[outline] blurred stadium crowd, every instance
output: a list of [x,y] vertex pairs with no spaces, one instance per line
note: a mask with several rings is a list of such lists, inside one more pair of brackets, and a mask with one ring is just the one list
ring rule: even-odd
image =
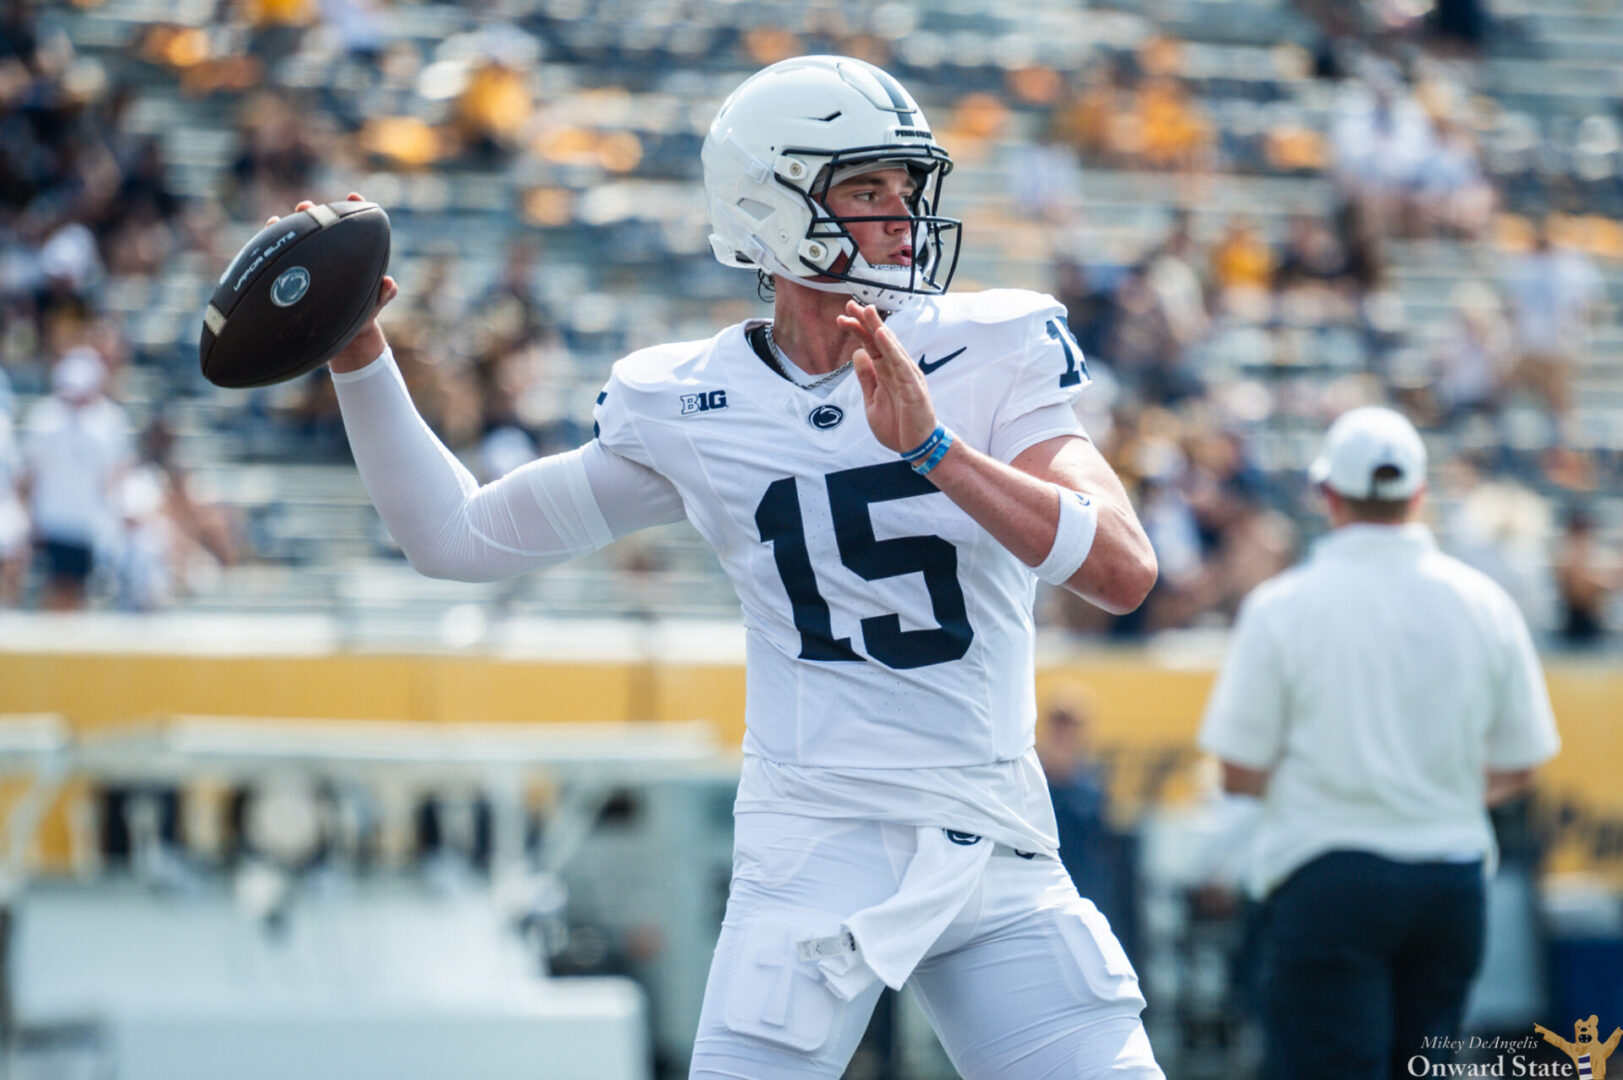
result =
[[[745,71],[799,52],[847,52],[886,66],[916,92],[957,163],[942,211],[966,220],[966,249],[956,287],[1021,286],[1051,291],[1065,303],[1095,379],[1083,420],[1132,488],[1161,560],[1161,582],[1142,611],[1116,621],[1051,594],[1044,615],[1056,627],[1123,636],[1225,623],[1249,588],[1289,563],[1319,527],[1301,472],[1329,417],[1354,403],[1393,402],[1420,423],[1432,452],[1434,516],[1445,545],[1503,582],[1552,641],[1591,646],[1618,631],[1623,531],[1623,134],[1617,104],[1623,13],[1609,3],[1442,0],[1160,0],[1153,4],[1042,0],[995,13],[958,0],[704,3],[693,0],[489,0],[461,5],[403,0],[3,0],[0,58],[0,607],[318,604],[332,580],[398,569],[346,462],[342,430],[325,376],[253,393],[215,391],[196,372],[197,319],[215,275],[267,215],[358,189],[391,212],[402,293],[386,321],[423,413],[483,477],[589,437],[591,402],[616,357],[764,311],[748,278],[715,265],[708,248],[697,150],[714,108]],[[733,606],[727,585],[683,525],[553,573],[586,586],[510,586],[490,598],[536,610],[719,613]],[[298,568],[313,591],[293,596],[266,568]],[[390,596],[431,586],[398,575]]]

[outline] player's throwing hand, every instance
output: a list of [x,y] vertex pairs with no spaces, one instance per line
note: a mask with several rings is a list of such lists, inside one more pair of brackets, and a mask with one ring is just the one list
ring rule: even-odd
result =
[[930,437],[938,423],[924,375],[873,306],[860,304],[853,300],[846,303],[846,313],[837,317],[839,327],[857,336],[862,345],[852,359],[863,393],[868,422],[876,438],[888,448],[898,453],[904,453],[918,446]]

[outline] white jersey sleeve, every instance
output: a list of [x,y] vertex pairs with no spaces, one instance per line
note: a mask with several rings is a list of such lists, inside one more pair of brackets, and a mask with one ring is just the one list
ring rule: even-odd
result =
[[653,458],[639,433],[636,418],[636,410],[641,398],[646,396],[646,389],[626,381],[622,364],[617,364],[604,388],[596,398],[593,429],[594,439],[606,449],[621,457],[650,469],[654,468]]
[[994,428],[987,452],[999,461],[1010,464],[1027,448],[1057,437],[1070,437],[1087,438],[1086,432],[1076,414],[1068,404],[1053,404],[1035,410]]
[[1009,290],[999,290],[1010,297],[1014,315],[1010,322],[1010,336],[1018,334],[1020,339],[1007,364],[1008,391],[997,407],[993,427],[1001,427],[1037,411],[1056,405],[1070,406],[1091,381],[1085,358],[1068,325],[1065,308],[1050,296]]
[[1086,437],[1073,409],[1076,397],[1090,384],[1086,362],[1066,323],[1064,307],[1048,295],[1024,290],[1003,289],[951,296],[926,307],[891,318],[891,324],[926,374],[942,420],[971,445],[1006,463],[1030,446],[1060,436]]
[[1491,769],[1513,770],[1535,767],[1552,757],[1560,750],[1560,740],[1537,652],[1524,618],[1512,599],[1502,592],[1496,597],[1501,610],[1494,625],[1501,638],[1500,646],[1504,655],[1501,684],[1497,688],[1494,711],[1489,732],[1487,761]]
[[599,549],[617,536],[645,527],[681,519],[681,499],[663,478],[594,442],[571,452],[537,459],[482,487],[427,426],[415,408],[391,354],[387,354],[356,372],[334,374],[333,379],[358,470],[380,516],[415,568],[426,575],[467,580],[494,580],[553,564]]

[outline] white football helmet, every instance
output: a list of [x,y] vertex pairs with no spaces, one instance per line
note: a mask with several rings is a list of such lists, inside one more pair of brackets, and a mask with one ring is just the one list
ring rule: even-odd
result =
[[[961,221],[936,215],[942,180],[953,166],[947,152],[936,143],[921,110],[905,89],[885,71],[863,61],[839,56],[806,56],[775,63],[746,80],[723,103],[705,138],[701,157],[713,231],[709,242],[722,264],[787,276],[810,288],[847,294],[888,311],[923,297],[945,293],[956,267]],[[823,201],[832,182],[881,163],[907,166],[917,184],[910,217],[835,218]],[[849,221],[898,221],[912,223],[914,264],[906,266],[876,266],[866,262],[844,224]]]

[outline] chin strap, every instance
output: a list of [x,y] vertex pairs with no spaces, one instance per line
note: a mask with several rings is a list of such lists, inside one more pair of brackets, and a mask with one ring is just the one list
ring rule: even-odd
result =
[[921,300],[925,294],[911,293],[886,287],[880,284],[867,284],[838,280],[819,280],[790,271],[752,236],[748,242],[749,250],[745,252],[757,265],[781,281],[786,279],[806,288],[822,292],[847,295],[887,312],[899,311]]

